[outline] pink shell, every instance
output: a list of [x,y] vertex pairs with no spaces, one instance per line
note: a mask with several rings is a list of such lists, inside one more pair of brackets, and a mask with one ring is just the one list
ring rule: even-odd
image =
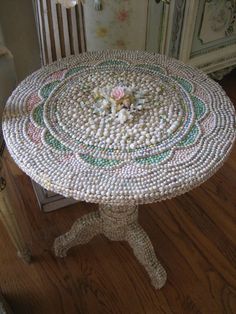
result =
[[47,78],[47,82],[51,82],[53,80],[61,80],[64,76],[64,74],[68,71],[66,70],[59,70],[61,71],[57,71],[49,75],[48,80]]
[[41,100],[38,95],[38,94],[34,92],[34,93],[31,94],[27,100],[27,108],[29,111],[33,111],[32,110]]
[[39,144],[41,141],[41,133],[42,133],[41,129],[37,128],[30,122],[29,123],[27,129],[27,134],[28,136],[31,140],[33,142],[36,144]]
[[125,93],[124,88],[119,86],[117,87],[115,87],[112,91],[111,93],[111,97],[115,100],[120,100],[123,96],[124,98]]

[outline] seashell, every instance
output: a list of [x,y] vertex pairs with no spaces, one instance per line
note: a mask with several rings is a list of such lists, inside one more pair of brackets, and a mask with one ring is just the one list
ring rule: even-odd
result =
[[118,114],[118,119],[121,124],[122,124],[127,121],[128,117],[129,119],[129,114],[127,110],[123,109],[121,109]]

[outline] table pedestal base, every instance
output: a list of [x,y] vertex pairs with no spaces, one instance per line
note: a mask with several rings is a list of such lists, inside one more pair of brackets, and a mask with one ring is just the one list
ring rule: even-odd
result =
[[65,257],[69,249],[74,246],[87,243],[95,236],[101,233],[111,240],[123,241],[127,241],[133,250],[135,255],[139,261],[145,268],[148,273],[155,288],[161,288],[165,284],[167,276],[166,272],[156,257],[153,246],[148,236],[141,226],[138,223],[138,207],[133,205],[124,206],[114,205],[101,205],[99,207],[99,211],[92,212],[76,220],[69,231],[55,239],[54,246],[56,256],[61,257]]

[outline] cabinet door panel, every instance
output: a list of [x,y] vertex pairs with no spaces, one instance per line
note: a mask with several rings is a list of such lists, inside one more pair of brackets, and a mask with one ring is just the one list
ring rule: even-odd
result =
[[146,50],[154,52],[162,52],[163,46],[163,39],[165,39],[166,23],[167,19],[165,17],[166,8],[162,1],[158,3],[157,4],[156,0],[149,0],[148,2],[148,6],[147,27]]
[[[149,8],[151,11],[148,16],[147,49],[153,50],[174,57],[194,66],[196,66],[208,73],[214,72],[226,68],[233,68],[236,64],[236,0],[193,0],[189,1],[183,0],[172,0],[167,4],[158,5],[158,12],[155,11],[154,6],[155,1],[149,0]],[[155,37],[159,42],[155,42]]]
[[228,0],[219,0],[205,1],[201,0],[199,3],[196,19],[196,24],[193,36],[193,41],[191,51],[191,57],[221,48],[236,43],[236,25],[235,21],[236,11],[236,1]]
[[179,53],[179,59],[194,66],[196,66],[208,73],[217,71],[227,67],[231,67],[236,65],[236,47],[235,24],[236,0],[194,0],[192,1],[186,1],[184,17]]
[[180,41],[182,32],[182,28],[183,20],[185,12],[185,6],[186,0],[172,0],[168,2],[164,1],[149,0],[148,16],[147,37],[147,42],[146,49],[149,50],[165,54],[173,57],[178,58],[179,53]]

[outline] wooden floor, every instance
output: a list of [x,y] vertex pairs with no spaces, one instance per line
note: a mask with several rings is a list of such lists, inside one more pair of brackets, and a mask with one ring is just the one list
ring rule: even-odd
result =
[[[20,171],[6,153],[5,158],[5,166],[11,173],[8,177],[8,186],[12,192],[12,198],[24,236],[33,253],[34,259],[32,265],[26,265],[19,260],[5,230],[0,224],[0,286],[2,292],[11,305],[15,313],[44,314],[78,313],[85,314],[119,314],[141,314],[174,313],[199,314],[236,313],[236,252],[235,248],[236,236],[235,221],[236,209],[236,146],[230,157],[218,173],[200,187],[180,197],[160,203],[140,207],[140,221],[150,237],[158,256],[168,272],[168,280],[164,288],[158,291],[153,288],[145,271],[138,263],[128,245],[122,242],[112,242],[101,236],[95,238],[87,245],[72,249],[68,257],[64,259],[55,258],[51,249],[55,237],[68,229],[76,218],[97,207],[91,204],[80,203],[52,213],[44,214],[39,210],[29,178]],[[222,85],[236,105],[236,72],[223,80]]]

